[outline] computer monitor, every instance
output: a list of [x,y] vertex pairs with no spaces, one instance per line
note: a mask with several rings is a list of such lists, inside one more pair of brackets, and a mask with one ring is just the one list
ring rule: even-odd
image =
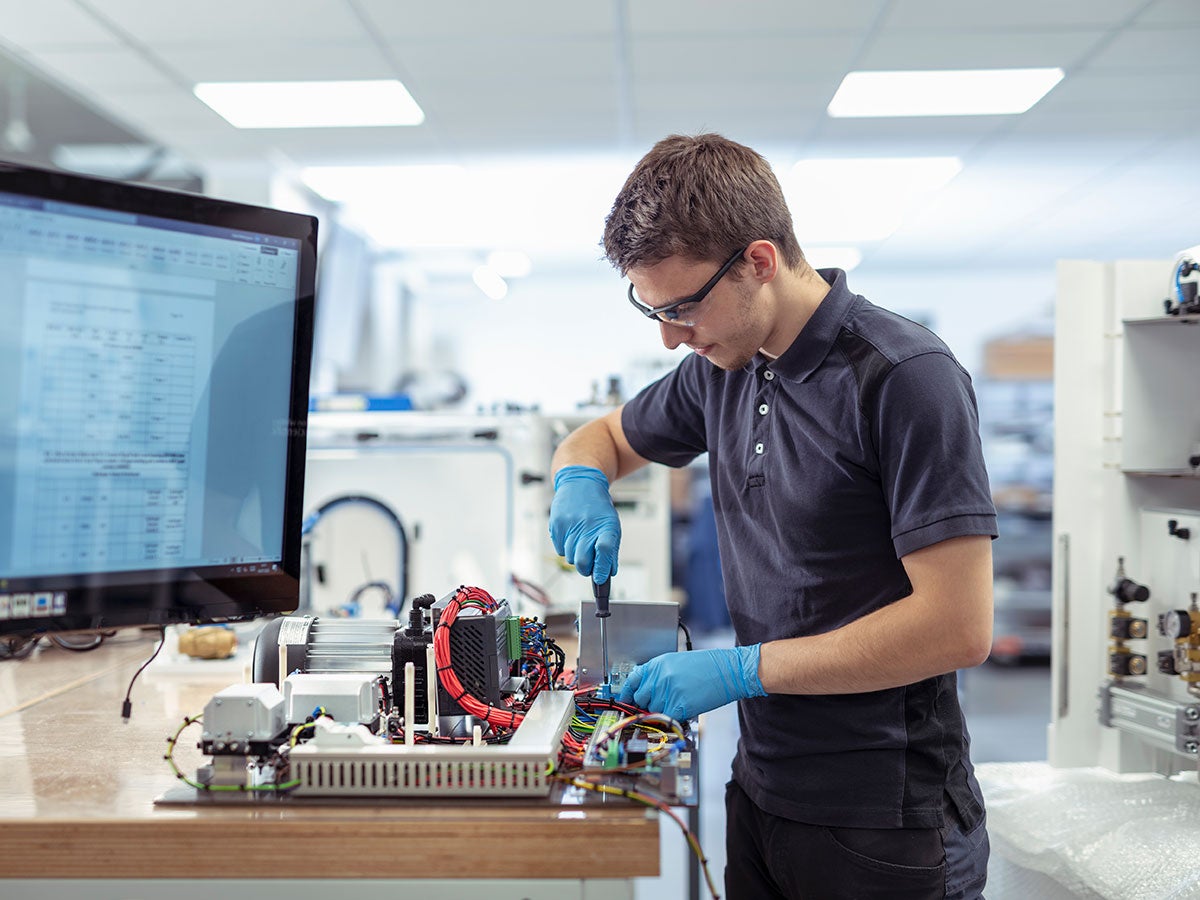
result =
[[298,598],[305,438],[313,323],[317,220],[309,216],[0,162],[0,636],[139,625],[226,620],[294,610]]

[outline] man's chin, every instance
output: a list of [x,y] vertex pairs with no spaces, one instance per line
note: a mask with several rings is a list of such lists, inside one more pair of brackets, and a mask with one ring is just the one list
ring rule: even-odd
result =
[[705,357],[711,364],[720,369],[727,371],[734,371],[744,369],[753,357],[752,355],[743,358],[733,359],[720,358],[710,355]]

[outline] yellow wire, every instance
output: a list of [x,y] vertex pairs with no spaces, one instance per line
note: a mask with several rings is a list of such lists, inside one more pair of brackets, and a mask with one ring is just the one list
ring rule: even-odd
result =
[[174,752],[178,739],[187,726],[202,722],[202,716],[186,718],[172,737],[168,738],[168,752],[163,756],[177,778],[194,789],[206,791],[237,791],[241,792],[250,791],[286,791],[297,786],[302,782],[295,780],[273,785],[251,785],[247,786],[229,785],[207,785],[188,778],[179,768],[174,759]]
[[620,788],[575,777],[557,776],[575,786],[596,792],[626,797],[663,812],[670,816],[680,829],[691,849],[700,863],[712,900],[720,900],[708,867],[708,862],[697,839],[682,820],[666,803],[636,791]]

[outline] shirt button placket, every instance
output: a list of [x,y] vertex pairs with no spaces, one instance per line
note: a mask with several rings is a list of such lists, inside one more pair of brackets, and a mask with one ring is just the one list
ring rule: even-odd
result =
[[754,456],[750,466],[751,484],[762,484],[767,433],[769,426],[767,417],[770,410],[769,393],[774,390],[775,373],[767,368],[762,373],[762,377],[753,425],[751,438]]

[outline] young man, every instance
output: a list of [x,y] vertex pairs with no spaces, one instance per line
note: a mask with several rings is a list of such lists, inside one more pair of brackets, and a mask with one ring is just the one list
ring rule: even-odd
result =
[[634,168],[605,222],[606,257],[629,279],[628,303],[656,323],[665,346],[693,349],[676,369],[619,409],[574,431],[557,450],[550,530],[557,551],[598,583],[617,573],[620,527],[607,485],[650,461],[679,467],[708,452],[726,595],[738,647],[666,654],[632,671],[620,698],[683,720],[738,700],[741,737],[727,793],[727,891],[729,898],[976,897],[983,888],[988,852],[982,800],[969,757],[969,740],[957,699],[955,670],[980,664],[990,650],[992,613],[991,538],[997,534],[969,377],[936,335],[851,293],[841,270],[815,271],[804,261],[779,184],[766,161],[750,149],[713,134],[663,139]]

